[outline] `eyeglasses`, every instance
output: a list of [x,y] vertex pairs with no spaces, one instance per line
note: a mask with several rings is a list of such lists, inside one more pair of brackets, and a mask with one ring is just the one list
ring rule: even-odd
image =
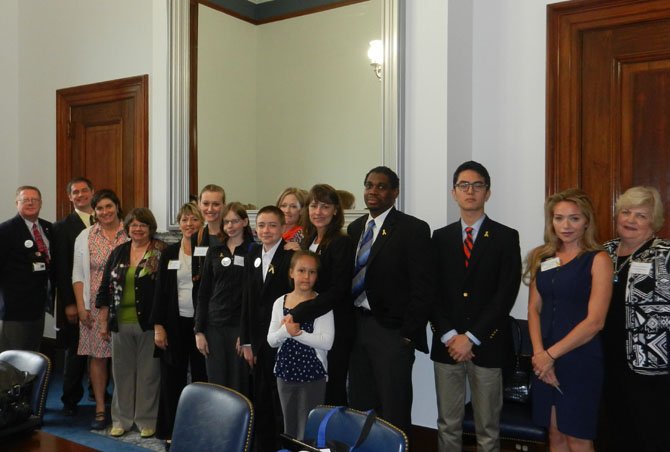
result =
[[243,221],[240,219],[233,219],[231,220],[223,220],[223,224],[224,226],[229,225],[236,225]]
[[459,182],[453,186],[463,192],[468,192],[471,187],[474,192],[480,192],[488,188],[487,184],[477,181],[479,182]]
[[19,202],[24,204],[33,203],[40,203],[42,199],[38,198],[19,198],[18,200]]

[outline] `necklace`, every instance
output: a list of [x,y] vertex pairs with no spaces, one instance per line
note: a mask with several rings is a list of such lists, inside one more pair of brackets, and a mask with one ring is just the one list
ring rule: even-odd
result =
[[628,264],[639,249],[650,240],[654,238],[653,235],[650,239],[646,240],[633,250],[629,256],[625,259],[621,265],[618,264],[619,259],[618,252],[621,245],[620,243],[617,248],[617,254],[611,258],[614,264],[613,279],[613,283],[619,283],[619,272],[628,265]]
[[618,265],[619,258],[616,255],[613,259],[614,266],[613,277],[613,283],[618,283],[619,281],[619,272],[630,262],[632,258],[634,253],[632,253],[625,259],[621,265]]

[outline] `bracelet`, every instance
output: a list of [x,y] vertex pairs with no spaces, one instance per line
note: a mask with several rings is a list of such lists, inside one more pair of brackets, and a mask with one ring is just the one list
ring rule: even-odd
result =
[[548,352],[549,351],[545,349],[545,352],[552,360],[553,361],[557,360]]

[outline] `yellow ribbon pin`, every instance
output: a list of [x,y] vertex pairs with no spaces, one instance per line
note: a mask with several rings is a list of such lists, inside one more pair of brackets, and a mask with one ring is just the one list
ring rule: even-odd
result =
[[275,272],[274,267],[271,263],[268,269],[268,273],[274,274]]
[[484,237],[488,238],[489,236],[489,231],[487,230],[486,232],[485,230]]
[[382,234],[383,236],[387,235],[386,232],[386,230],[384,229],[382,229]]

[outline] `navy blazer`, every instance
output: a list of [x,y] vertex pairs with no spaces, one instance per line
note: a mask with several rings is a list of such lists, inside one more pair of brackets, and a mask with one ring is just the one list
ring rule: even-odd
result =
[[[251,344],[255,356],[262,345],[267,345],[267,335],[271,318],[272,308],[276,299],[283,295],[292,291],[289,281],[289,275],[290,261],[294,251],[284,249],[285,242],[282,240],[271,261],[272,271],[268,270],[265,281],[263,281],[261,256],[262,252],[262,244],[255,244],[246,256],[245,261],[243,281],[241,323],[240,324],[240,343],[244,345]],[[258,259],[259,266],[255,266]]]
[[[389,212],[372,246],[366,267],[365,290],[372,313],[379,324],[387,328],[398,329],[401,336],[410,339],[417,350],[428,353],[426,327],[432,304],[434,278],[433,273],[430,244],[430,228],[426,222],[392,208]],[[367,214],[352,222],[348,227],[348,232],[356,248],[366,226]]]
[[[31,233],[22,217],[18,215],[0,224],[0,319],[12,321],[34,321],[40,318],[45,310],[49,313],[53,313],[53,299],[55,282],[53,278],[53,265],[47,265],[44,271],[34,271],[36,264],[46,264],[46,258],[39,251]],[[39,223],[49,243],[50,253],[53,262],[55,245],[52,235],[52,223],[39,219]]]
[[484,367],[503,367],[510,343],[507,319],[516,299],[521,280],[521,262],[518,232],[486,217],[477,235],[467,269],[464,264],[463,240],[460,220],[435,231],[432,240],[435,253],[435,267],[437,271],[436,300],[431,320],[433,331],[432,360],[444,363],[454,363],[445,346],[440,340],[441,336],[454,328],[459,334],[470,331],[482,344],[473,348],[475,364]]
[[72,276],[74,253],[74,244],[77,237],[86,227],[80,216],[75,211],[61,220],[53,224],[53,231],[54,243],[52,247],[53,251],[53,259],[54,275],[56,283],[57,294],[56,303],[56,321],[59,328],[66,324],[65,307],[69,305],[76,305],[76,300],[74,294],[72,280]]

